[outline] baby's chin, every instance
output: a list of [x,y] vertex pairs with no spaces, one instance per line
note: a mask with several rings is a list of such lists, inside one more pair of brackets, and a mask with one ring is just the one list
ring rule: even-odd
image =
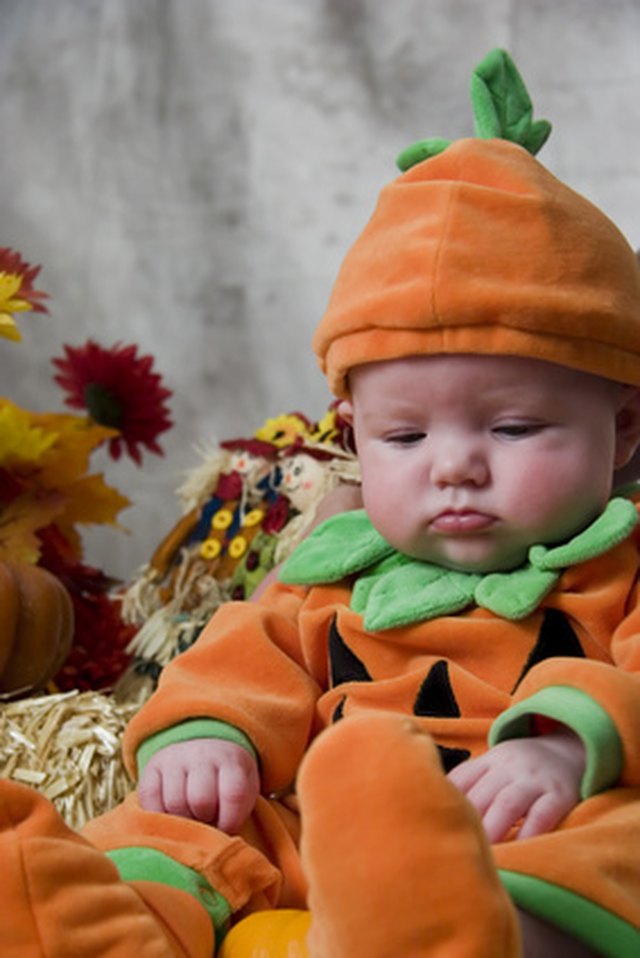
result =
[[493,573],[513,571],[526,563],[528,555],[529,547],[520,547],[509,550],[496,550],[470,549],[465,551],[458,547],[454,550],[429,549],[401,550],[411,557],[425,562],[432,563],[447,569],[458,572],[483,575]]

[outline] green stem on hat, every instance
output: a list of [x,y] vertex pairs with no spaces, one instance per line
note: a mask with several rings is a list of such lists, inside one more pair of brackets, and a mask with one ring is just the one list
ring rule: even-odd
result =
[[[473,71],[470,86],[470,93],[474,116],[474,125],[476,136],[483,139],[500,138],[519,144],[535,156],[546,141],[551,131],[551,124],[546,120],[533,120],[533,106],[525,84],[510,55],[504,50],[497,48],[490,52]],[[401,152],[396,161],[398,167],[403,173],[414,165],[444,151],[452,141],[440,138],[432,138],[414,143]]]
[[470,91],[475,120],[475,134],[481,138],[501,138],[519,144],[535,155],[546,141],[551,131],[551,124],[546,120],[533,121],[533,107],[525,84],[509,54],[500,48],[489,53],[473,72]]

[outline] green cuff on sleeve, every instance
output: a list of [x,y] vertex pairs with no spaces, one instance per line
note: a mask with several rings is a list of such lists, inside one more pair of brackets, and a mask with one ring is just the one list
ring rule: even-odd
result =
[[234,726],[222,721],[206,718],[188,720],[154,734],[144,741],[138,749],[136,755],[138,774],[139,776],[148,762],[159,750],[173,744],[200,738],[214,738],[232,742],[246,749],[254,758],[258,759],[257,753],[249,738],[239,729]]
[[174,860],[162,852],[147,846],[129,846],[105,852],[116,866],[122,880],[127,882],[143,880],[157,882],[184,891],[197,900],[208,913],[216,934],[216,943],[220,942],[228,929],[231,913],[231,907],[225,898],[212,887],[205,877],[187,866]]
[[562,723],[573,731],[584,743],[586,754],[586,767],[581,786],[581,798],[586,799],[614,785],[619,779],[622,771],[624,759],[622,743],[618,732],[610,717],[603,707],[586,693],[570,686],[553,686],[541,690],[509,708],[494,721],[489,736],[489,745],[493,746],[505,740],[529,736],[533,733],[533,719],[537,716],[544,716]]

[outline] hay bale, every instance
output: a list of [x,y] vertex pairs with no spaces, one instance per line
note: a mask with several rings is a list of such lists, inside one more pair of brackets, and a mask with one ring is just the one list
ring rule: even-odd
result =
[[76,829],[81,828],[87,821],[108,810],[124,799],[132,787],[122,761],[121,742],[125,726],[138,708],[140,703],[118,701],[114,696],[93,692],[73,691],[5,702],[0,708],[0,776],[32,786],[52,801],[68,825]]

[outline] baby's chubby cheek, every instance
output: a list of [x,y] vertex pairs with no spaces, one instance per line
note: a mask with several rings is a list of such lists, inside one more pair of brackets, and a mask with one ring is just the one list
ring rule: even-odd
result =
[[592,521],[604,507],[609,496],[609,489],[585,489],[584,483],[564,480],[560,476],[550,480],[548,476],[537,477],[532,473],[520,494],[511,496],[509,501],[504,503],[500,515],[503,521],[530,532],[530,544],[551,542],[568,537],[578,532]]

